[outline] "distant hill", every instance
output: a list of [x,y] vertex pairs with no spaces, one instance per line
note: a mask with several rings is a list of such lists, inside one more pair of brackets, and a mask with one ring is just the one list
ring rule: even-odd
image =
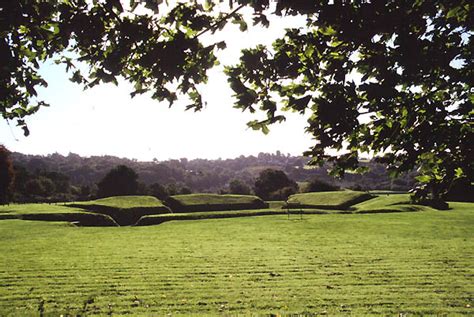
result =
[[361,190],[375,189],[380,190],[409,190],[414,183],[414,172],[394,180],[389,178],[384,166],[378,163],[367,161],[361,163],[369,167],[369,172],[363,175],[355,174],[349,174],[342,180],[337,180],[328,175],[326,167],[319,168],[307,166],[308,158],[283,154],[278,151],[275,153],[260,153],[256,156],[242,156],[232,159],[219,159],[215,160],[201,159],[189,160],[185,158],[174,160],[141,162],[133,159],[121,158],[113,156],[100,156],[84,157],[71,153],[66,156],[56,153],[44,156],[12,153],[12,157],[17,173],[17,192],[25,191],[25,183],[33,178],[40,178],[43,182],[45,187],[55,187],[57,194],[62,193],[88,196],[94,190],[95,184],[100,181],[109,170],[118,165],[125,165],[135,170],[139,176],[139,180],[144,187],[156,183],[173,188],[188,188],[193,192],[205,192],[216,193],[225,191],[231,180],[238,179],[252,188],[259,172],[266,168],[282,169],[292,179],[301,183],[316,177],[324,181],[336,184],[344,188],[353,188]]

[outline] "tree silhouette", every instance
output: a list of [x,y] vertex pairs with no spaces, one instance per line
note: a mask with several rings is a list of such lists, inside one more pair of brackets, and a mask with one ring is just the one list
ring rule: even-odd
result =
[[148,190],[149,194],[161,200],[164,200],[168,198],[169,196],[165,186],[162,185],[158,183],[152,183],[148,188]]
[[[253,8],[252,24],[269,26],[268,15],[303,15],[306,19],[306,29],[290,29],[270,47],[260,45],[242,51],[239,64],[226,67],[229,83],[235,94],[237,108],[252,112],[259,109],[265,113],[264,119],[249,122],[250,127],[268,132],[268,125],[285,120],[282,110],[310,113],[307,130],[315,138],[315,145],[306,153],[315,165],[328,161],[333,164],[332,174],[343,176],[347,169],[361,170],[358,159],[361,152],[378,154],[394,174],[418,168],[421,174],[418,180],[426,185],[419,188],[423,196],[442,197],[455,179],[466,177],[472,182],[474,178],[472,145],[474,141],[472,126],[473,95],[470,90],[473,85],[472,4],[466,0],[370,1],[278,0],[273,11],[269,0],[248,1],[230,0],[230,6],[221,5],[221,0],[179,2],[167,11],[160,11],[168,3],[160,0],[134,0],[123,2],[119,0],[35,1],[1,1],[0,8],[0,48],[2,63],[0,70],[0,113],[8,120],[15,120],[28,133],[24,118],[46,104],[42,101],[34,103],[37,87],[47,84],[37,71],[41,62],[53,57],[72,73],[71,80],[88,87],[111,82],[117,84],[117,78],[122,77],[133,84],[132,96],[150,91],[155,99],[173,104],[179,94],[186,94],[192,102],[187,109],[199,110],[204,105],[197,85],[207,82],[207,72],[218,64],[215,51],[226,48],[226,41],[216,40],[210,44],[203,44],[202,34],[211,35],[230,23],[238,24],[241,31],[246,31],[250,20],[240,13],[244,7]],[[83,73],[73,64],[78,60],[91,66],[88,73]],[[143,12],[139,5],[143,3],[150,12]]]
[[237,179],[234,179],[229,182],[229,193],[231,194],[250,195],[251,193],[251,189],[246,183],[241,180]]
[[0,145],[0,204],[5,204],[9,202],[10,197],[10,193],[12,189],[14,180],[14,171],[12,162],[10,158],[10,154],[8,150],[2,145]]
[[286,200],[289,195],[296,193],[298,187],[295,181],[289,179],[287,175],[283,171],[279,170],[269,169],[264,169],[259,175],[255,182],[254,190],[256,195],[265,200]]
[[132,169],[124,165],[119,165],[108,172],[101,181],[97,184],[98,188],[97,196],[102,197],[117,196],[132,195],[136,194],[138,189],[138,176],[136,172]]
[[304,188],[304,192],[319,192],[332,191],[336,191],[340,189],[338,186],[322,180],[318,178],[312,178]]

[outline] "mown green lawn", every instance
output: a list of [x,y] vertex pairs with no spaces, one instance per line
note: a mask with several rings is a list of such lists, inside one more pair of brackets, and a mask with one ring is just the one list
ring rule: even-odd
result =
[[247,210],[252,209],[264,209],[268,208],[268,204],[258,197],[250,195],[219,194],[203,193],[199,193],[197,194],[175,195],[169,197],[166,201],[166,203],[174,213],[202,212],[211,211]]
[[83,225],[96,226],[117,226],[118,224],[109,216],[102,214],[88,212],[80,208],[73,208],[63,203],[52,204],[42,203],[37,203],[35,204],[13,204],[0,206],[0,221],[7,219],[16,219],[50,221],[64,221],[80,223]]
[[178,201],[183,205],[201,205],[224,204],[251,204],[260,199],[256,196],[248,195],[239,195],[227,194],[223,195],[219,194],[214,194],[204,193],[202,194],[194,194],[178,195],[170,196],[174,199]]
[[340,191],[315,192],[295,194],[290,196],[288,199],[288,205],[299,206],[303,208],[316,208],[339,209],[344,209],[348,208],[354,204],[372,198],[368,193],[364,192],[355,191],[349,190],[344,190]]
[[157,226],[100,228],[74,227],[64,223],[38,222],[19,220],[0,220],[0,315],[22,316],[27,315],[86,315],[131,314],[135,315],[244,314],[296,314],[360,315],[437,314],[444,315],[473,314],[474,282],[474,204],[456,203],[453,210],[410,213],[332,215],[304,215],[301,221],[298,216],[273,216],[193,221],[172,221]]
[[399,205],[403,205],[410,204],[410,194],[395,194],[391,195],[385,194],[380,194],[378,196],[360,203],[355,205],[354,204],[355,209],[368,209],[366,210],[374,209],[387,208]]
[[72,208],[68,207],[61,203],[56,204],[40,203],[32,203],[30,204],[20,204],[0,205],[0,216],[5,215],[18,215],[35,213],[42,214],[67,213],[80,213],[85,211],[78,208]]
[[151,196],[132,196],[116,196],[81,202],[74,202],[73,204],[78,206],[82,205],[86,207],[92,205],[109,207],[122,209],[141,208],[160,207],[164,207],[163,203],[155,197]]

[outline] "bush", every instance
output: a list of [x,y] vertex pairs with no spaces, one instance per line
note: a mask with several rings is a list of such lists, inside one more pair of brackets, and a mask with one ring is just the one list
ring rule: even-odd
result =
[[9,202],[11,193],[13,186],[15,175],[12,162],[10,158],[10,152],[2,145],[0,145],[0,204],[4,204]]
[[269,194],[268,200],[281,200],[285,201],[289,198],[288,197],[296,193],[296,189],[293,187],[288,186],[280,189]]
[[119,165],[113,169],[108,172],[104,177],[98,184],[98,197],[120,196],[129,195],[133,195],[137,193],[139,185],[137,179],[138,181],[138,176],[136,172],[132,169],[124,165]]
[[367,189],[360,184],[354,184],[350,186],[349,189],[355,191],[364,191]]
[[470,202],[474,202],[474,187],[467,177],[463,177],[455,180],[452,184],[444,198],[448,201]]
[[165,187],[162,185],[158,183],[154,183],[150,185],[148,189],[148,193],[152,196],[157,198],[161,200],[166,200],[169,196],[169,195]]
[[[292,190],[294,194],[298,190],[298,186],[296,182],[288,178],[288,177],[283,171],[279,170],[270,169],[266,169],[260,173],[255,183],[255,189],[254,187],[255,194],[264,200],[275,200],[275,196],[283,197]],[[290,189],[284,189],[286,188],[292,188]]]
[[449,209],[449,204],[441,199],[420,199],[416,201],[416,204],[422,205],[434,208],[435,209],[441,210],[445,210]]
[[229,192],[230,194],[249,195],[251,194],[251,189],[247,184],[242,181],[237,179],[234,179],[230,181],[229,186]]
[[316,192],[335,191],[340,190],[340,187],[336,185],[324,181],[320,179],[314,178],[307,184],[302,192]]

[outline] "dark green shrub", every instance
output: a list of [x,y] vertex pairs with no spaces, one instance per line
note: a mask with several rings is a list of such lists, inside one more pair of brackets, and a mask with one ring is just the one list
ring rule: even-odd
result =
[[251,189],[247,184],[242,181],[238,179],[234,179],[230,181],[229,186],[229,192],[230,194],[249,195],[251,194]]
[[474,202],[474,187],[471,182],[467,177],[463,177],[455,180],[452,184],[447,193],[444,197],[445,200],[449,201],[470,202]]
[[273,192],[268,195],[269,200],[279,200],[283,201],[287,200],[288,197],[296,193],[296,188],[291,186],[288,186],[277,190]]
[[329,183],[317,178],[313,178],[315,179],[310,180],[303,190],[302,192],[316,192],[335,191],[340,190],[340,187],[336,185]]
[[10,195],[13,188],[13,186],[15,175],[12,162],[10,158],[10,152],[2,145],[0,145],[0,204],[4,204],[8,203],[10,199]]
[[[255,182],[254,192],[258,196],[264,200],[280,200],[278,199],[272,198],[277,196],[282,197],[287,193],[291,192],[296,193],[298,189],[298,186],[296,182],[288,178],[288,177],[283,171],[279,170],[270,169],[266,169],[260,173],[258,177]],[[293,188],[291,189],[286,189],[284,188]]]
[[132,169],[124,165],[119,165],[108,172],[101,181],[97,184],[98,188],[97,196],[100,197],[120,196],[129,195],[133,195],[137,193],[139,185],[138,182],[138,176],[136,172]]

